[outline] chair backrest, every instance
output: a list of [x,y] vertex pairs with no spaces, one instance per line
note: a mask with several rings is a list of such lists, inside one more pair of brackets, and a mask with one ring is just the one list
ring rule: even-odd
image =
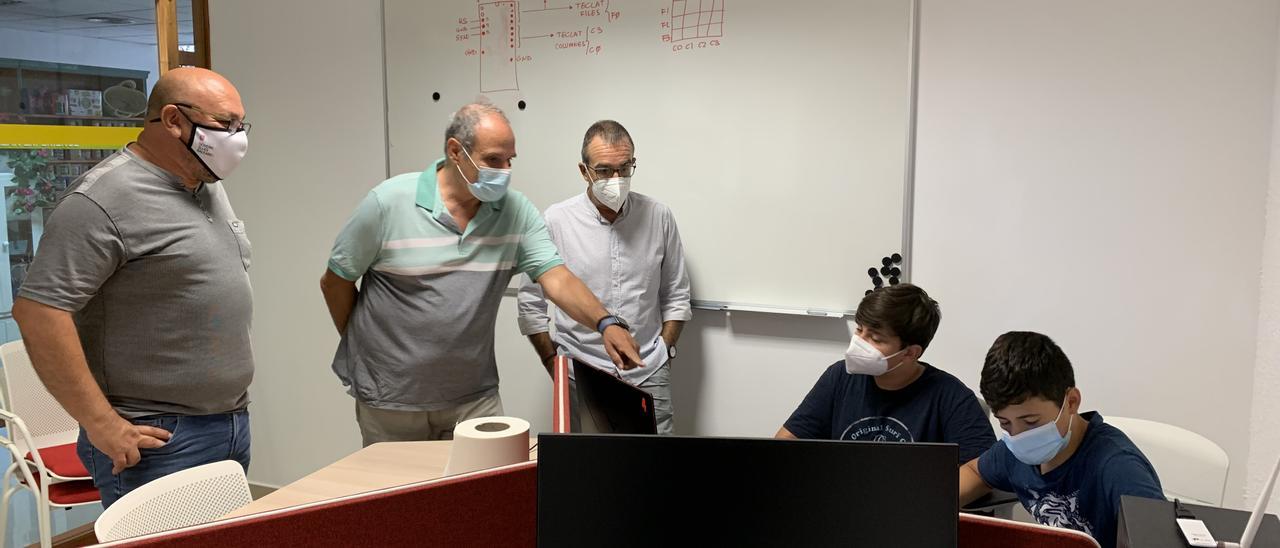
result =
[[[22,340],[0,344],[0,368],[3,372],[5,384],[4,402],[10,412],[21,417],[29,430],[35,447],[40,448],[76,442],[80,426],[62,407],[46,389],[36,374]],[[22,447],[23,439],[18,439],[19,449],[23,452],[31,451],[33,447]]]
[[243,469],[238,462],[227,460],[186,469],[154,480],[126,494],[105,510],[95,523],[95,533],[101,543],[210,522],[252,502],[248,483]]
[[1166,497],[1215,506],[1222,505],[1229,466],[1228,454],[1214,442],[1196,433],[1176,426],[1142,419],[1107,416],[1105,422],[1123,431],[1146,456],[1158,474]]
[[963,548],[1021,548],[1031,546],[1039,548],[1100,548],[1099,543],[1089,535],[1079,531],[1030,523],[1019,522],[985,516],[960,513],[958,525],[959,538],[958,547]]

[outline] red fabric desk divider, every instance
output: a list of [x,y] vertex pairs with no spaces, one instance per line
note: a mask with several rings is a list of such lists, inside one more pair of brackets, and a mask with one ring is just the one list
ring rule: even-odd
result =
[[557,355],[554,361],[553,377],[553,433],[570,433],[569,400],[569,393],[570,383],[568,375],[569,357],[562,355]]
[[1091,536],[1078,531],[970,514],[961,513],[958,519],[959,548],[1099,548],[1099,544]]
[[537,462],[524,463],[371,492],[120,541],[111,545],[147,547],[225,548],[245,546],[450,546],[536,547]]

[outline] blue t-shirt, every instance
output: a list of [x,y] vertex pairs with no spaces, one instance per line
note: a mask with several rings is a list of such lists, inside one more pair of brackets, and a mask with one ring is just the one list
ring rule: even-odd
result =
[[847,373],[843,360],[828,367],[783,427],[799,438],[872,441],[956,443],[959,447],[959,463],[968,462],[990,448],[995,442],[994,432],[974,393],[951,374],[921,362],[925,370],[914,382],[898,390],[885,390],[878,387],[873,376]]
[[1162,487],[1154,469],[1142,453],[1122,431],[1103,422],[1103,417],[1095,411],[1080,414],[1089,424],[1081,444],[1068,460],[1047,474],[1041,475],[1038,466],[1027,465],[1017,460],[1003,442],[995,445],[978,459],[978,468],[982,479],[991,487],[1016,493],[1024,507],[1041,524],[1078,530],[1089,534],[1105,548],[1115,546],[1117,538],[1117,518],[1122,494],[1163,500]]

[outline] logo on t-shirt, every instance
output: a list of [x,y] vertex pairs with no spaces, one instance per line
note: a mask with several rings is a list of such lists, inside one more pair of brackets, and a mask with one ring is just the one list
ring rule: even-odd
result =
[[891,442],[909,443],[914,441],[912,433],[902,422],[892,417],[877,416],[873,417],[867,417],[854,422],[846,428],[839,439],[845,440]]
[[1051,526],[1071,529],[1083,532],[1093,536],[1093,531],[1089,522],[1081,515],[1078,502],[1079,496],[1078,490],[1066,496],[1055,493],[1047,493],[1041,494],[1034,490],[1028,490],[1032,498],[1027,508],[1030,514],[1041,524]]

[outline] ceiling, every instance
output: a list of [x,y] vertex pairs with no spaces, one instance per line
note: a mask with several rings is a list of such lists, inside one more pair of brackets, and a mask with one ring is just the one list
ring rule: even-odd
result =
[[[157,43],[155,24],[155,0],[0,0],[0,33],[5,29],[12,29],[88,37],[153,46]],[[180,45],[194,44],[190,0],[178,0],[177,9]],[[92,17],[120,18],[127,21],[116,23],[93,22],[86,19]]]

